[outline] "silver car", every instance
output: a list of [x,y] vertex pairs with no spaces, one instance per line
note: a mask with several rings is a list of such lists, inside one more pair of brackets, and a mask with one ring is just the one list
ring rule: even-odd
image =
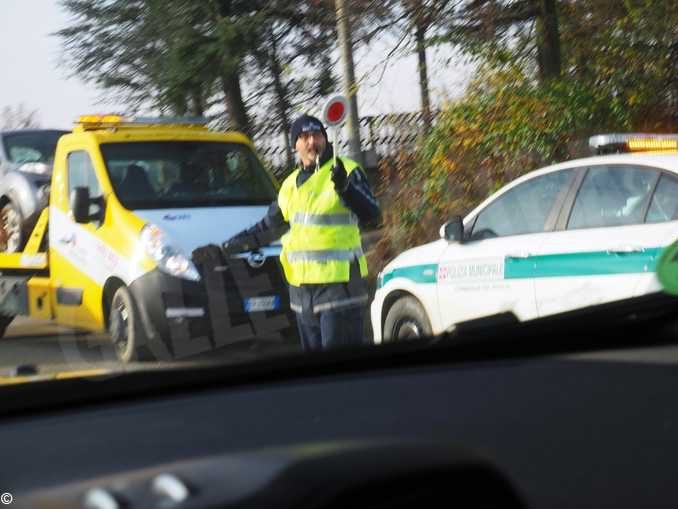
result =
[[0,131],[0,251],[16,252],[22,249],[42,209],[47,205],[55,147],[59,138],[68,131],[41,129],[20,129],[22,130]]

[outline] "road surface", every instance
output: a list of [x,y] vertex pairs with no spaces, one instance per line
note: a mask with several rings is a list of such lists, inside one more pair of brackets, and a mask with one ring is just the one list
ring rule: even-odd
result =
[[[19,366],[37,366],[39,374],[50,374],[74,370],[86,370],[126,371],[159,366],[167,367],[168,363],[135,363],[124,365],[117,360],[109,338],[103,334],[92,334],[60,326],[51,322],[21,317],[17,317],[7,330],[6,334],[0,341],[0,377],[11,377]],[[263,355],[283,354],[298,351],[298,344],[282,344],[278,342],[267,344],[249,342],[232,346],[188,360],[183,360],[176,363],[183,366],[206,362],[241,362],[254,360]]]

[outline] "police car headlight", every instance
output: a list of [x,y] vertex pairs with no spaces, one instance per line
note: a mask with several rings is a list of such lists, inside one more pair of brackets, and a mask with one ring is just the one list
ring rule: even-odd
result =
[[148,224],[142,229],[140,240],[146,254],[148,256],[156,262],[160,270],[170,275],[194,281],[200,280],[200,276],[195,266],[188,258],[179,247],[173,245],[169,242],[165,233],[155,225]]

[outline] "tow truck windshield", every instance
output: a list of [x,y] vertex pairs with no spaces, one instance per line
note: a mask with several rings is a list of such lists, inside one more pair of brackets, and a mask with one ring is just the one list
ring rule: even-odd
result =
[[246,146],[239,144],[193,141],[160,141],[154,142],[119,143],[102,144],[101,149],[112,185],[119,200],[129,210],[142,209],[190,208],[212,206],[241,205],[266,205],[275,200],[275,187],[256,157]]

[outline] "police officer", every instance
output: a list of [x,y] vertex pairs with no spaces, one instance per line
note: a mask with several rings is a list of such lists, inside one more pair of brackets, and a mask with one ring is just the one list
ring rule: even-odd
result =
[[237,234],[219,246],[211,244],[194,250],[193,257],[199,263],[207,259],[217,263],[223,260],[224,256],[265,246],[282,236],[282,248],[280,259],[289,287],[291,309],[295,312],[303,349],[307,351],[317,351],[363,344],[364,308],[368,298],[366,281],[367,267],[365,256],[362,250],[359,225],[376,221],[379,216],[379,207],[370,189],[365,175],[356,162],[344,157],[337,157],[335,165],[332,149],[323,124],[314,116],[302,115],[291,126],[290,137],[299,159],[299,166],[283,182],[276,202],[272,203],[263,219],[252,227]]

